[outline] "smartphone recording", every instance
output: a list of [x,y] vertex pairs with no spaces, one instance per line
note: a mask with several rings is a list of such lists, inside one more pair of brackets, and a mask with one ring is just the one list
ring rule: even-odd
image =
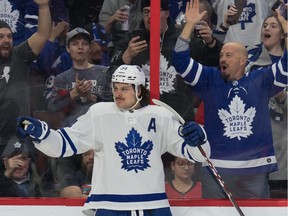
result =
[[147,37],[145,37],[146,33],[145,35],[145,30],[134,30],[132,33],[132,37],[140,36],[140,39],[137,41],[146,40],[147,40]]

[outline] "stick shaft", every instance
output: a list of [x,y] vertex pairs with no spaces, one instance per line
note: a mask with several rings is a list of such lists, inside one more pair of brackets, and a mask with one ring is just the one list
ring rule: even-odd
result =
[[[205,159],[207,161],[208,165],[212,172],[214,176],[222,188],[229,199],[230,201],[236,209],[240,216],[245,216],[244,214],[235,200],[231,193],[222,179],[220,175],[217,170],[213,164],[207,156],[206,153],[201,146],[202,145],[198,145],[198,148],[202,155]],[[156,99],[152,99],[153,103],[159,106],[161,106],[167,109],[172,112],[175,116],[180,122],[181,124],[185,124],[185,120],[171,107],[165,103]]]
[[202,145],[198,145],[198,148],[201,153],[207,162],[209,167],[213,173],[214,176],[220,185],[223,189],[225,193],[233,205],[236,209],[240,216],[244,216],[244,214],[237,203],[232,195],[232,194],[229,190],[224,182],[221,177],[217,170],[211,161],[210,161],[205,152],[201,146]]

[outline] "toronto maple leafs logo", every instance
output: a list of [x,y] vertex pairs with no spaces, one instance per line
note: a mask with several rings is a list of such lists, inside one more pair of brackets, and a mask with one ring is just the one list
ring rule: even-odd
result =
[[0,19],[6,22],[10,27],[13,33],[15,33],[16,32],[17,24],[19,17],[19,11],[17,10],[12,10],[12,6],[10,2],[7,0],[4,0],[0,1]]
[[252,130],[252,126],[251,126],[255,116],[256,112],[255,108],[254,107],[248,108],[245,112],[245,105],[241,99],[236,95],[232,100],[229,106],[229,111],[222,109],[218,110],[218,115],[220,118],[225,127],[224,129],[225,131],[224,136],[226,136],[232,139],[236,137],[241,141],[241,137],[247,138],[249,136],[253,133]]
[[5,79],[6,83],[8,83],[10,76],[10,67],[6,66],[3,68],[3,73],[0,77],[0,81],[1,79]]
[[238,21],[241,25],[241,29],[244,30],[245,28],[245,23],[251,23],[253,22],[252,19],[256,14],[255,9],[255,3],[250,3],[245,7],[244,7],[242,12],[240,16]]
[[178,8],[179,11],[183,6],[183,1],[181,0],[177,2]]
[[[160,55],[160,74],[159,78],[160,84],[160,94],[163,94],[164,92],[168,93],[171,91],[175,90],[174,84],[177,72],[176,74],[176,72],[175,68],[172,66],[169,67],[168,64],[169,63],[165,57],[161,54]],[[142,68],[144,72],[147,79],[147,88],[150,89],[150,66],[148,65],[143,65]]]
[[134,170],[137,174],[138,170],[140,170],[144,171],[144,169],[146,169],[150,166],[148,162],[149,162],[148,156],[150,155],[151,151],[153,148],[153,144],[151,140],[145,141],[142,145],[142,138],[138,132],[133,128],[132,128],[125,139],[127,144],[120,142],[115,143],[115,146],[116,150],[121,158],[122,166],[121,168],[128,171]]

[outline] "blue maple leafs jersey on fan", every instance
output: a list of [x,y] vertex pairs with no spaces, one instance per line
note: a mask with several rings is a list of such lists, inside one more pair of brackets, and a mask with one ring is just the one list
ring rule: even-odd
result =
[[38,5],[32,0],[1,0],[0,3],[0,19],[6,22],[11,28],[13,35],[13,46],[17,45],[21,43],[27,39],[34,33],[37,31],[38,13]]
[[87,209],[97,209],[101,208],[105,209],[124,210],[151,209],[169,207],[165,191],[163,166],[161,158],[161,155],[167,151],[177,156],[184,157],[194,156],[192,150],[198,148],[188,146],[178,134],[179,122],[170,111],[158,106],[153,106],[149,105],[136,110],[132,112],[120,110],[114,102],[105,102],[93,105],[86,114],[78,118],[77,122],[71,127],[62,128],[57,131],[52,130],[48,138],[35,145],[39,150],[52,157],[67,156],[82,153],[90,149],[95,149],[94,162],[94,166],[91,192],[84,207]]
[[190,51],[187,42],[179,38],[176,47],[177,52],[179,47],[179,52],[174,53],[173,65],[183,78],[204,101],[205,123],[204,127],[206,131],[211,148],[211,155],[210,159],[217,169],[228,174],[243,174],[272,172],[277,170],[277,164],[273,147],[272,135],[268,105],[270,97],[276,94],[287,86],[287,54],[286,50],[280,61],[268,68],[263,68],[246,73],[242,78],[236,81],[225,81],[221,76],[221,72],[216,68],[210,67],[206,67],[194,61],[189,54]]

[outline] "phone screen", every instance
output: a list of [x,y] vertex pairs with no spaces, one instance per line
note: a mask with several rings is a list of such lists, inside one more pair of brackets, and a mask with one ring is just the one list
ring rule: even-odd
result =
[[283,1],[277,0],[273,6],[272,9],[273,10],[275,11],[275,9],[279,9],[279,11],[282,17],[283,16],[287,21],[287,9],[286,5],[282,2]]
[[145,31],[143,30],[136,30],[132,32],[132,37],[140,36],[140,37],[139,41],[148,39],[145,37]]
[[278,8],[281,15],[282,16],[287,20],[287,8],[285,4],[283,3],[284,4],[280,4],[280,6]]

